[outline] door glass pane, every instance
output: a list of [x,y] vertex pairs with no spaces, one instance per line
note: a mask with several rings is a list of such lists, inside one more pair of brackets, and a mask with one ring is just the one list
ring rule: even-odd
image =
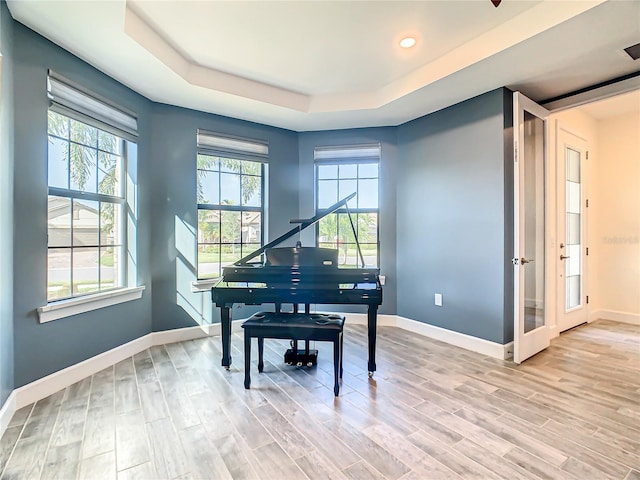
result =
[[566,286],[565,309],[568,310],[581,306],[582,248],[581,242],[582,220],[581,179],[581,152],[566,146],[565,153],[565,163],[566,215],[566,238],[565,279]]
[[580,170],[581,172],[580,163],[580,152],[570,148],[567,148],[566,153],[566,177],[567,181],[573,182],[580,183]]
[[567,309],[572,308],[579,306],[580,302],[580,277],[578,276],[566,277],[566,297]]
[[566,215],[566,243],[570,245],[575,245],[581,243],[580,236],[581,238],[581,214],[571,213],[568,212]]
[[524,251],[525,259],[529,261],[523,265],[524,271],[525,317],[524,328],[525,333],[545,325],[545,310],[544,295],[545,291],[544,252],[545,215],[544,208],[544,200],[545,196],[544,185],[545,174],[544,169],[544,121],[528,112],[524,112],[524,143],[523,147],[524,177],[524,227],[525,245]]
[[567,192],[566,201],[566,208],[567,212],[580,214],[580,201],[581,195],[580,188],[580,184],[572,181],[566,181],[566,194]]

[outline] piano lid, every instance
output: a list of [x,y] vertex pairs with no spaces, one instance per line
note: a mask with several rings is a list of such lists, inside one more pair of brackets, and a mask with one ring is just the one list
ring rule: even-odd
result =
[[[354,192],[323,211],[308,219],[301,219],[291,220],[290,223],[298,223],[298,225],[284,234],[255,251],[234,263],[234,265],[239,266],[245,265],[250,261],[284,241],[299,233],[306,228],[313,225],[326,216],[336,211],[341,207],[345,207],[352,227],[357,248],[363,267],[365,266],[364,258],[361,251],[357,238],[356,230],[348,208],[347,202],[356,196],[356,192]],[[293,259],[297,256],[300,261],[300,255],[313,259],[313,254],[301,253],[297,253],[292,249],[301,248],[306,248],[316,250],[332,250],[330,249],[320,249],[316,247],[294,247],[283,250],[289,250],[289,253],[277,253],[273,256],[281,255],[282,260],[286,255],[290,255]],[[336,252],[336,262],[333,264],[337,266],[337,249]],[[322,256],[324,254],[320,253],[318,255]],[[285,265],[293,265],[289,263]],[[267,254],[267,261],[269,257]]]

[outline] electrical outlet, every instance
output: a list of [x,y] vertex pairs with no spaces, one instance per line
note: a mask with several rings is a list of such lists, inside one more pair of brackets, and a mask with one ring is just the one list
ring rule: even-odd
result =
[[435,305],[437,306],[441,306],[443,305],[442,300],[442,294],[438,293],[435,293]]

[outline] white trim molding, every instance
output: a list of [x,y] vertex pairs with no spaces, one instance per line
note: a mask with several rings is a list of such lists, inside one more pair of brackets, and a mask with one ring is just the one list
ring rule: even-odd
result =
[[11,393],[7,399],[4,404],[0,409],[0,439],[10,423],[15,411],[17,411],[16,404],[16,395],[14,389]]
[[[504,345],[443,328],[407,318],[395,315],[386,315],[382,314],[378,316],[378,326],[391,326],[399,328],[433,339],[442,341],[449,344],[495,358],[505,360],[513,357],[513,341]],[[367,314],[345,313],[346,321],[352,324],[363,325],[367,325]]]
[[442,341],[449,344],[495,358],[505,360],[513,356],[513,341],[506,344],[501,344],[476,337],[461,333],[403,317],[397,315],[397,326],[405,330],[433,339]]
[[616,311],[612,310],[601,309],[590,312],[589,319],[589,323],[599,319],[603,319],[636,325],[640,325],[640,314],[627,312]]
[[153,346],[151,342],[151,334],[136,339],[90,358],[39,379],[14,390],[16,397],[16,410],[36,401],[44,398],[81,380]]
[[141,298],[144,286],[127,288],[93,294],[50,303],[37,309],[40,323],[43,323],[94,310],[134,300]]
[[213,286],[215,286],[223,277],[217,277],[217,278],[197,280],[191,282],[191,292],[195,293],[204,292],[209,292]]

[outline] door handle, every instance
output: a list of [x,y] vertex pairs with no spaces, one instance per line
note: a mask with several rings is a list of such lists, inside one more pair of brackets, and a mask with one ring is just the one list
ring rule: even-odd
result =
[[560,260],[564,260],[568,258],[570,258],[570,256],[560,255]]
[[520,259],[520,263],[523,264],[525,264],[530,263],[534,261],[534,259],[527,259],[523,257],[523,258]]

